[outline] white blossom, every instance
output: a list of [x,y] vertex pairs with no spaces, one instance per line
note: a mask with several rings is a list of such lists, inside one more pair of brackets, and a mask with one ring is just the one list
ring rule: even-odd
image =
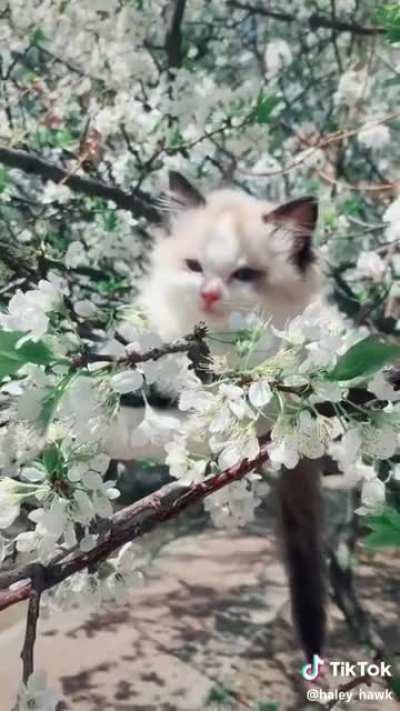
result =
[[380,124],[378,125],[366,126],[360,129],[357,135],[358,141],[361,144],[373,150],[378,151],[389,143],[391,138],[389,129],[386,125]]
[[356,0],[336,0],[335,7],[336,11],[339,12],[346,12],[350,13],[354,11],[356,6]]
[[142,387],[143,383],[143,375],[139,370],[135,369],[128,370],[124,370],[111,377],[111,385],[115,391],[121,394],[132,392],[137,390]]
[[364,481],[361,492],[361,500],[362,506],[358,508],[356,512],[360,514],[370,514],[379,512],[384,507],[386,499],[386,490],[384,482],[376,477]]
[[346,397],[347,389],[344,388],[339,384],[335,382],[323,381],[315,381],[313,384],[313,393],[310,397],[310,402],[313,403],[329,401],[332,402],[339,402]]
[[386,271],[386,264],[376,251],[370,251],[368,252],[362,252],[358,258],[356,268],[359,276],[369,279],[375,282],[379,282]]
[[19,493],[18,484],[16,481],[8,477],[4,477],[0,479],[0,528],[8,528],[18,516],[20,511],[21,497]]
[[44,672],[38,671],[30,675],[26,684],[20,684],[18,692],[18,711],[55,711],[58,703],[60,699],[52,690],[47,687],[47,678]]
[[33,340],[37,340],[43,336],[47,330],[49,322],[48,313],[57,309],[60,303],[61,296],[57,286],[49,281],[39,280],[38,288],[24,292],[17,290],[16,294],[12,297],[8,305],[8,314],[0,314],[0,323],[6,330],[18,330],[24,332]]
[[244,435],[230,441],[228,440],[224,445],[218,456],[218,465],[221,470],[229,469],[239,464],[246,459],[251,460],[257,457],[259,453],[259,443],[254,433],[248,436]]
[[385,211],[383,215],[383,219],[388,225],[385,231],[385,237],[388,242],[392,242],[400,240],[400,198],[395,199]]
[[324,428],[320,419],[312,416],[310,412],[306,410],[302,410],[299,414],[297,421],[293,422],[283,419],[276,422],[273,427],[271,433],[271,443],[268,447],[269,458],[273,466],[283,465],[287,468],[291,469],[295,467],[302,456],[312,459],[316,459],[322,457],[325,452],[329,436],[328,430]]
[[273,77],[279,74],[292,63],[293,59],[292,53],[287,42],[281,39],[275,39],[267,43],[265,50],[264,58],[267,76]]
[[262,408],[269,403],[273,396],[269,383],[265,380],[261,380],[252,383],[249,388],[248,397],[251,404],[256,408]]
[[90,377],[77,376],[70,384],[59,404],[58,415],[68,431],[81,442],[86,443],[90,441],[97,442],[101,441],[109,424],[110,412],[108,401],[110,393],[108,389],[103,389],[101,383]]
[[74,303],[74,310],[76,314],[83,318],[90,318],[95,315],[97,310],[95,305],[87,299],[83,299],[78,301]]
[[337,104],[345,104],[352,108],[361,98],[367,98],[370,88],[370,81],[366,70],[363,69],[358,71],[353,70],[349,70],[341,75],[336,93],[334,98]]
[[192,457],[187,449],[187,444],[182,437],[178,437],[169,442],[165,445],[166,455],[165,463],[169,466],[170,475],[182,481],[197,482],[203,479],[208,462],[207,459],[200,459]]
[[168,415],[160,414],[146,402],[145,409],[145,415],[143,420],[139,426],[133,432],[131,438],[133,446],[145,445],[149,443],[160,444],[164,444],[168,442],[174,434],[178,432],[180,427],[180,422],[178,418]]
[[274,429],[272,432],[273,442],[268,448],[269,459],[273,465],[284,465],[286,468],[291,469],[295,467],[298,463],[300,458],[298,448],[298,439],[296,433],[288,431],[288,432],[281,435],[274,441]]
[[399,401],[400,399],[400,389],[395,389],[388,379],[389,378],[385,376],[385,372],[378,372],[372,379],[368,384],[367,388],[369,392],[373,393],[378,399],[384,400],[388,400],[392,402]]
[[36,482],[43,481],[46,475],[45,469],[39,466],[35,466],[27,467],[27,466],[22,468],[21,472],[21,476],[25,479],[32,482]]
[[398,435],[397,431],[389,426],[382,423],[382,426],[375,426],[367,424],[362,427],[362,450],[364,454],[380,459],[388,459],[394,455],[398,449]]
[[304,410],[300,412],[297,424],[297,434],[299,450],[303,456],[312,459],[317,459],[323,456],[325,452],[325,447],[324,436],[320,426],[319,418],[313,417],[309,411]]
[[94,511],[99,516],[103,518],[109,518],[112,514],[113,510],[110,502],[119,497],[120,493],[112,481],[104,481],[98,472],[90,470],[83,475],[81,480],[83,484],[91,494]]
[[6,476],[0,478],[0,528],[6,528],[10,526],[20,513],[21,504],[23,500],[33,496],[42,496],[47,494],[49,490],[49,486],[46,482],[38,484],[29,484],[21,482]]
[[263,496],[268,492],[268,486],[260,481],[260,477],[256,475],[254,478],[247,477],[233,483],[208,497],[204,504],[205,508],[210,514],[213,523],[216,527],[233,528],[241,527],[254,520],[254,510],[261,502]]
[[391,223],[400,221],[400,197],[397,197],[385,211],[383,215],[384,221]]
[[43,192],[42,193],[42,203],[47,204],[54,202],[58,202],[64,204],[70,200],[73,194],[69,187],[65,185],[59,184],[50,181],[47,182]]
[[77,267],[81,264],[86,262],[87,257],[86,252],[81,242],[75,241],[69,245],[66,253],[64,258],[65,264],[67,268],[72,269]]

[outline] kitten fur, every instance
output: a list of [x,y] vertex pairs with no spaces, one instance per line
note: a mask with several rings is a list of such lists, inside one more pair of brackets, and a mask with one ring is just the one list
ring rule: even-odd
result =
[[[284,327],[287,321],[301,312],[313,301],[321,299],[321,280],[319,267],[312,248],[312,235],[317,219],[317,202],[312,198],[304,198],[276,206],[239,190],[229,189],[216,190],[204,196],[178,173],[172,172],[169,179],[169,192],[162,204],[167,214],[167,226],[158,233],[151,257],[150,269],[143,281],[138,301],[148,319],[150,327],[164,340],[169,341],[190,333],[198,322],[205,322],[213,332],[232,329],[229,320],[233,312],[247,314],[255,311],[278,328]],[[322,651],[325,628],[324,597],[320,526],[320,500],[318,478],[314,463],[308,467],[303,462],[294,470],[283,473],[278,489],[282,527],[291,592],[292,611],[300,639],[308,659]],[[107,445],[110,455],[117,459],[163,458],[163,447],[136,447],[132,433],[143,417],[143,410],[123,407],[116,422],[111,427]],[[201,297],[204,292],[218,294],[219,298],[210,304]],[[175,408],[167,412],[182,417]],[[237,277],[246,275],[246,281]]]
[[[255,311],[281,329],[289,319],[302,312],[309,303],[320,298],[320,271],[312,249],[312,235],[317,218],[317,203],[312,197],[295,200],[277,207],[239,190],[227,189],[214,191],[204,196],[178,173],[172,172],[169,179],[170,191],[162,202],[167,212],[166,227],[157,233],[148,272],[142,281],[137,302],[147,317],[150,328],[167,342],[190,333],[199,322],[205,322],[213,332],[231,330],[230,317],[235,312],[246,314]],[[143,410],[122,407],[118,417],[110,426],[106,444],[109,455],[116,459],[161,458],[166,454],[161,446],[137,446],[132,439],[132,434],[143,418]],[[202,289],[217,288],[221,293],[221,297],[211,310],[205,311],[200,294]],[[259,270],[259,277],[249,282],[243,282],[233,277],[236,271],[244,266]],[[203,271],[192,271],[187,265],[187,260],[196,260]],[[253,364],[265,357],[265,351],[253,355]],[[226,353],[230,349],[216,344],[214,351]],[[175,408],[172,413],[175,417],[184,418]]]
[[[316,220],[316,202],[311,198],[292,202],[278,208],[238,190],[223,189],[210,193],[206,199],[182,197],[179,210],[172,213],[169,234],[160,233],[153,254],[148,278],[144,282],[139,301],[153,328],[166,340],[174,339],[190,332],[195,324],[205,320],[211,330],[228,330],[231,312],[248,313],[255,310],[278,327],[283,327],[288,320],[301,312],[320,292],[320,272],[311,250],[311,236]],[[202,310],[199,294],[201,288],[216,285],[222,290],[222,295],[213,312],[207,313]],[[235,271],[244,265],[264,272],[255,282],[242,282],[232,277]],[[190,271],[185,264],[186,259],[196,259],[203,268],[203,273]]]

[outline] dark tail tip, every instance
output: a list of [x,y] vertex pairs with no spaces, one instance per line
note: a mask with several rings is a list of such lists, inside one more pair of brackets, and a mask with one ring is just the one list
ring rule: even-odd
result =
[[279,486],[279,497],[281,520],[283,530],[291,596],[292,614],[297,631],[308,661],[311,661],[314,654],[322,655],[325,640],[326,626],[325,600],[326,596],[324,567],[322,550],[321,531],[322,506],[319,485],[317,464],[309,460],[302,460],[295,469],[282,471]]

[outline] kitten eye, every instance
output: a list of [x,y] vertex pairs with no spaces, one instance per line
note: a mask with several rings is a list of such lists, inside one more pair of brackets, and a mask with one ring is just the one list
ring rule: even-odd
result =
[[249,267],[242,267],[233,272],[231,276],[236,279],[245,282],[249,282],[254,281],[260,278],[265,273],[261,270],[259,270]]
[[186,259],[185,262],[186,266],[192,271],[201,273],[203,270],[201,265],[199,261],[195,259]]

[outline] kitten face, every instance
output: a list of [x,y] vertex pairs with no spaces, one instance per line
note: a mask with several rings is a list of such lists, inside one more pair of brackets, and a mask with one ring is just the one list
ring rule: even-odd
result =
[[204,197],[184,179],[182,191],[179,174],[172,174],[174,178],[171,182],[178,208],[172,219],[169,234],[161,236],[154,250],[149,281],[143,293],[145,310],[160,332],[168,337],[176,337],[190,331],[195,324],[204,321],[213,329],[222,330],[228,328],[230,315],[235,312],[247,313],[255,310],[278,325],[302,310],[318,291],[318,274],[311,247],[311,235],[317,216],[316,202],[311,199],[298,200],[276,208],[243,192],[231,190],[218,190]]

